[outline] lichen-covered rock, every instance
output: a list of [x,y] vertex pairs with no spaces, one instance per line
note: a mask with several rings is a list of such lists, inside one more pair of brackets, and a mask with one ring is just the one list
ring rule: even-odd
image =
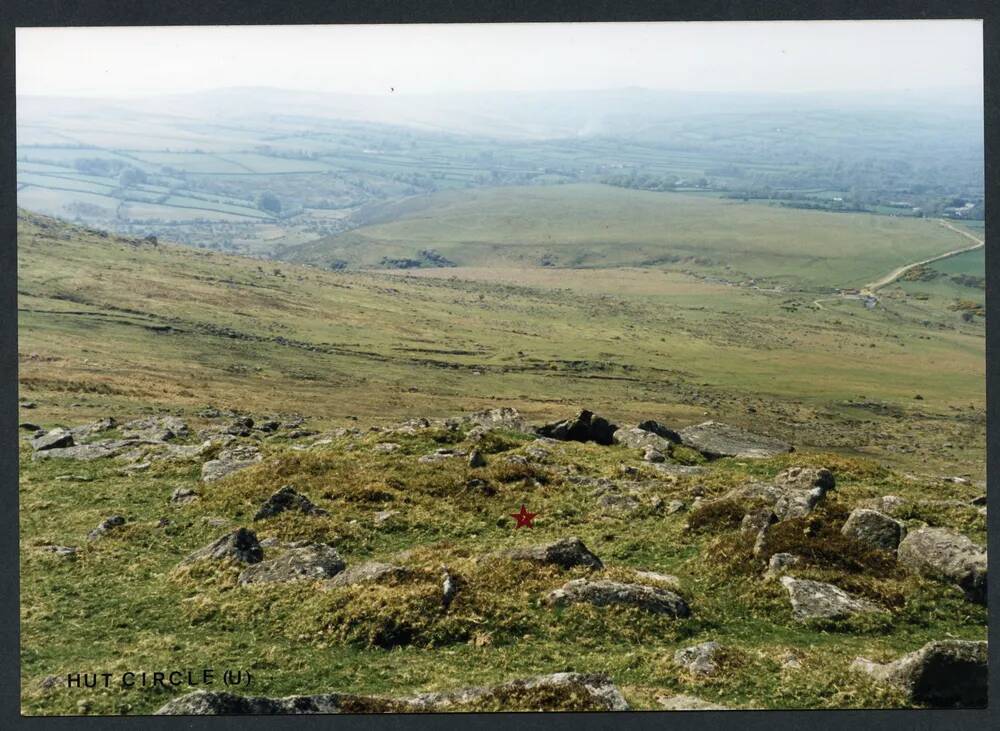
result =
[[551,423],[537,428],[537,435],[565,441],[593,442],[603,445],[613,445],[613,436],[617,427],[606,419],[595,415],[587,410],[581,410],[575,417],[561,421]]
[[706,676],[714,674],[718,668],[718,663],[722,649],[720,644],[715,641],[709,641],[677,650],[673,657],[675,663],[694,675],[701,675]]
[[528,428],[523,418],[514,407],[501,407],[472,413],[466,417],[467,421],[475,425],[486,429],[499,428],[517,432],[527,432]]
[[623,427],[616,430],[612,436],[615,443],[626,447],[643,450],[651,448],[664,454],[668,454],[671,447],[671,442],[655,433],[636,427]]
[[251,445],[245,445],[224,450],[214,459],[206,462],[202,465],[201,476],[202,481],[207,482],[215,481],[238,471],[252,466],[262,460],[259,450]]
[[801,621],[820,619],[826,620],[843,619],[856,614],[881,611],[879,607],[865,600],[853,597],[843,590],[831,584],[811,580],[797,579],[787,576],[781,576],[780,582],[788,592],[795,618]]
[[806,516],[822,503],[826,495],[826,489],[818,486],[810,489],[803,489],[766,483],[750,483],[744,486],[733,488],[720,499],[745,504],[747,512],[756,515],[762,515],[766,509],[773,513],[776,522]]
[[597,606],[634,606],[650,612],[664,614],[682,618],[690,615],[690,610],[684,599],[677,594],[664,588],[605,580],[576,579],[568,582],[561,587],[547,594],[544,603],[555,606],[559,606],[576,603],[587,603]]
[[325,587],[332,588],[362,584],[378,584],[405,580],[413,574],[412,570],[402,566],[374,561],[370,561],[352,567],[346,568],[324,584]]
[[547,564],[554,564],[566,569],[576,566],[583,566],[598,570],[604,568],[601,560],[587,548],[578,537],[570,537],[548,544],[537,546],[513,549],[503,552],[502,557],[513,560],[527,560]]
[[243,563],[254,564],[263,560],[263,550],[254,532],[245,528],[240,528],[235,531],[221,537],[212,543],[192,553],[181,562],[182,565],[205,559],[212,560],[233,560]]
[[732,457],[748,459],[767,458],[793,451],[793,447],[784,441],[762,435],[758,435],[736,427],[713,421],[709,421],[687,427],[679,432],[682,444],[693,448],[708,458]]
[[474,710],[489,711],[505,710],[524,711],[627,711],[628,706],[622,694],[607,676],[598,674],[556,673],[550,675],[515,680],[498,685],[429,693],[398,699],[335,693],[277,698],[235,695],[227,692],[195,691],[170,701],[156,711],[156,715],[254,715],[356,713],[401,713]]
[[269,497],[254,516],[254,521],[270,518],[287,511],[294,511],[314,515],[325,515],[326,511],[317,507],[306,497],[298,492],[290,485],[284,485]]
[[983,641],[944,640],[928,643],[918,650],[903,656],[893,662],[882,664],[858,657],[852,665],[853,669],[865,672],[878,681],[901,688],[913,703],[938,707],[985,707],[987,702],[987,643]]
[[194,490],[189,488],[179,487],[173,491],[170,498],[170,502],[176,504],[184,504],[192,502],[198,499],[198,493]]
[[887,515],[874,510],[859,507],[852,512],[842,528],[842,534],[868,547],[890,551],[896,550],[905,533],[905,528],[903,524]]
[[31,440],[30,444],[33,450],[37,452],[48,450],[70,447],[74,446],[74,439],[72,433],[65,429],[57,428],[47,432],[42,435]]
[[324,544],[308,544],[290,548],[282,555],[275,559],[255,563],[243,571],[238,578],[238,583],[242,585],[258,583],[277,583],[329,579],[345,569],[346,564],[334,548]]
[[122,435],[127,438],[139,439],[159,442],[166,441],[179,437],[183,437],[189,435],[189,426],[179,417],[169,416],[148,417],[127,422],[121,427]]
[[958,585],[970,601],[985,604],[987,589],[987,552],[965,536],[945,528],[922,528],[909,533],[900,543],[897,552],[898,562],[909,571],[931,577],[942,578]]
[[789,553],[775,553],[769,558],[768,567],[765,577],[769,579],[779,577],[785,574],[791,568],[797,566],[800,562],[799,557]]
[[817,468],[794,466],[779,473],[774,479],[774,484],[806,490],[819,487],[825,491],[834,489],[836,484],[834,474],[826,468]]

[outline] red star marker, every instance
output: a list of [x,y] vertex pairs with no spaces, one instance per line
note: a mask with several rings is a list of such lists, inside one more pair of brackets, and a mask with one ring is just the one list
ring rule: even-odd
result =
[[533,527],[532,522],[537,514],[533,513],[527,511],[526,507],[522,504],[520,511],[510,515],[516,519],[517,523],[514,529],[518,529],[522,527]]

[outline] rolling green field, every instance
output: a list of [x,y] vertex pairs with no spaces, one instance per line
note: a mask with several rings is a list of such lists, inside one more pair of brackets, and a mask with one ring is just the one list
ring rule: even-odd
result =
[[601,268],[660,264],[712,271],[731,279],[754,277],[764,282],[813,291],[820,288],[861,286],[874,274],[891,270],[894,266],[961,247],[962,239],[931,221],[789,209],[695,195],[657,193],[594,185],[564,185],[560,186],[487,189],[436,194],[387,205],[374,214],[389,220],[283,251],[284,259],[323,266],[339,260],[354,266],[376,266],[383,258],[417,258],[419,250],[431,249],[462,266],[540,266]]
[[[18,224],[19,364],[21,419],[45,427],[172,413],[199,430],[218,426],[205,407],[285,420],[299,413],[314,436],[253,436],[265,459],[217,483],[201,483],[198,460],[157,461],[132,471],[118,459],[36,461],[22,442],[20,492],[23,713],[31,714],[150,714],[181,691],[64,689],[45,679],[79,671],[115,672],[209,666],[252,671],[259,695],[330,692],[406,695],[565,671],[608,672],[633,709],[658,709],[658,696],[685,693],[736,708],[896,708],[911,705],[902,695],[848,669],[856,655],[887,661],[941,638],[985,639],[987,611],[946,583],[905,574],[883,556],[857,551],[838,532],[849,510],[865,501],[892,493],[910,501],[905,524],[949,527],[983,544],[986,516],[967,503],[985,490],[984,323],[954,311],[956,283],[914,298],[920,281],[889,285],[873,310],[849,298],[813,303],[833,288],[870,281],[899,265],[969,243],[934,222],[790,210],[697,197],[588,186],[441,193],[433,212],[421,201],[404,217],[357,232],[379,256],[432,248],[463,266],[406,270],[337,271],[121,238],[22,211]],[[423,464],[417,458],[442,447],[470,448],[469,428],[381,432],[407,419],[446,417],[499,406],[513,406],[535,424],[590,408],[622,425],[652,418],[676,428],[714,419],[789,440],[797,451],[765,461],[717,459],[695,474],[663,475],[626,447],[557,442],[544,462],[510,468],[507,457],[530,454],[531,435],[499,429],[485,444],[487,467],[473,469],[464,458]],[[786,524],[788,548],[812,557],[796,575],[830,581],[889,610],[873,619],[823,625],[796,622],[781,585],[765,581],[749,540],[729,524],[697,523],[693,496],[711,499],[752,479],[769,479],[789,465],[826,466],[836,473],[837,489],[816,515]],[[397,585],[320,590],[315,584],[236,586],[234,565],[176,567],[186,554],[245,524],[262,539],[327,541],[352,566],[369,559],[405,564],[415,577]],[[577,535],[606,564],[605,577],[632,582],[641,570],[674,574],[693,614],[687,621],[581,605],[555,610],[539,602],[544,592],[587,573],[580,569],[481,563],[482,554]],[[712,639],[725,646],[724,673],[706,678],[682,672],[670,661],[675,649]],[[328,513],[251,520],[263,499],[290,483]],[[599,479],[642,495],[638,509],[616,513],[593,489]],[[448,612],[437,600],[443,563],[464,586]],[[533,530],[513,531],[510,516],[523,503],[540,516]],[[975,274],[975,252],[934,264],[945,271]],[[124,515],[126,524],[91,542],[86,534],[112,513]],[[195,489],[200,498],[182,506],[168,500],[176,488]],[[785,285],[785,291],[755,288],[742,280],[750,275]],[[497,487],[489,496],[465,488],[474,477]],[[52,544],[81,547],[69,560],[45,549]],[[736,273],[716,274],[728,245]],[[676,499],[688,506],[675,514],[656,508]],[[378,451],[385,440],[401,444],[396,453]]]

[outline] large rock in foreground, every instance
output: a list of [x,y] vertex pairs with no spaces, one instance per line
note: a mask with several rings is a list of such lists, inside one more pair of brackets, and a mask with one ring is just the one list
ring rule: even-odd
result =
[[931,577],[942,578],[958,585],[970,601],[985,603],[987,590],[987,560],[986,551],[964,536],[944,528],[923,528],[914,531],[906,536],[899,545],[897,555],[900,565],[912,572]]
[[896,550],[905,533],[905,528],[902,523],[878,511],[859,507],[852,512],[842,528],[842,534],[866,546],[883,550],[892,551]]
[[843,590],[831,584],[811,580],[797,579],[787,576],[781,576],[780,582],[788,592],[795,618],[801,621],[843,619],[856,614],[881,611],[879,607],[867,601],[853,597]]
[[708,458],[732,457],[750,459],[767,458],[794,451],[790,444],[777,439],[752,433],[736,427],[713,421],[708,421],[697,425],[686,427],[679,432],[683,445],[694,448]]
[[604,418],[595,415],[590,411],[582,410],[573,418],[541,426],[537,430],[538,435],[564,441],[576,441],[583,442],[592,441],[602,445],[613,445],[613,436],[617,427]]
[[68,430],[58,428],[50,431],[30,441],[32,449],[38,452],[55,449],[70,447],[74,446],[74,439],[72,433]]
[[259,583],[279,583],[329,579],[345,569],[346,564],[335,549],[324,544],[309,544],[292,548],[278,558],[253,564],[242,572],[237,580],[240,585]]
[[587,603],[597,606],[634,606],[650,612],[664,614],[682,618],[690,615],[690,609],[682,597],[667,589],[639,584],[631,584],[605,580],[593,581],[586,579],[575,579],[546,595],[545,603],[556,606],[578,603]]
[[578,537],[570,537],[550,544],[524,548],[511,549],[501,554],[503,558],[515,560],[527,560],[547,564],[554,564],[566,569],[576,566],[583,566],[599,570],[603,568],[603,564],[600,559],[587,548]]
[[946,640],[929,643],[917,651],[905,655],[893,662],[881,664],[859,657],[852,663],[852,668],[868,673],[876,680],[903,689],[913,703],[942,707],[984,707],[987,703],[987,643],[983,641]]
[[398,699],[335,693],[277,698],[241,696],[225,692],[196,691],[171,700],[156,711],[156,715],[256,715],[354,713],[393,713],[472,710],[491,711],[511,710],[516,711],[626,711],[628,706],[621,693],[607,676],[576,673],[557,673],[549,675],[511,681],[500,685],[424,694]]

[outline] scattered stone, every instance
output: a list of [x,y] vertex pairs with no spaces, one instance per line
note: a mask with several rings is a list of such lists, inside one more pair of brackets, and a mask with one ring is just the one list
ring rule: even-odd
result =
[[35,432],[42,431],[38,425],[28,422],[22,422],[18,425],[21,430]]
[[630,448],[639,449],[652,449],[664,454],[669,454],[672,442],[657,434],[638,427],[623,427],[616,430],[613,435],[614,443]]
[[345,569],[328,581],[324,582],[325,587],[341,587],[359,584],[379,584],[406,580],[414,574],[412,570],[402,566],[374,561],[370,561],[359,565]]
[[905,655],[893,662],[881,664],[859,657],[852,663],[852,668],[869,674],[879,682],[898,687],[906,693],[912,703],[937,707],[985,707],[987,703],[987,641],[944,640],[931,642],[914,652]]
[[615,512],[632,512],[640,508],[641,504],[640,500],[634,496],[613,492],[609,492],[602,495],[598,501],[599,506],[605,509]]
[[985,550],[975,544],[965,536],[945,528],[921,528],[910,533],[900,542],[897,553],[898,562],[909,571],[927,576],[945,579],[958,585],[970,601],[985,604],[987,589],[987,555]]
[[544,600],[546,604],[558,606],[575,603],[587,603],[597,606],[621,605],[634,606],[655,613],[667,614],[676,617],[687,617],[690,613],[688,605],[679,595],[666,589],[639,584],[633,584],[604,580],[593,581],[586,579],[576,579],[568,582],[561,587],[547,594]]
[[192,553],[182,561],[181,565],[204,559],[217,560],[234,560],[242,563],[255,564],[263,560],[263,550],[254,531],[241,527],[235,531],[221,537],[212,543]]
[[256,429],[262,432],[267,433],[272,433],[278,430],[280,426],[280,422],[273,420],[268,420],[263,422],[256,425]]
[[308,544],[290,548],[278,558],[255,563],[243,571],[238,578],[238,584],[243,585],[255,583],[270,583],[328,579],[333,577],[346,568],[346,564],[334,548],[324,544]]
[[129,465],[116,471],[120,475],[129,475],[148,470],[152,463],[147,461]]
[[679,500],[672,500],[666,504],[665,508],[665,512],[669,515],[684,511],[686,509],[686,505],[683,501]]
[[68,430],[57,428],[31,440],[31,447],[37,452],[48,450],[65,448],[74,446],[74,441],[72,433]]
[[179,487],[173,491],[170,498],[170,502],[176,504],[185,504],[197,500],[199,496],[195,490],[189,488]]
[[896,550],[905,533],[905,528],[902,523],[878,511],[862,508],[858,508],[852,512],[842,528],[842,534],[868,547],[890,551]]
[[639,474],[639,470],[635,466],[624,463],[619,464],[619,472],[623,477],[632,478],[636,478]]
[[597,570],[603,569],[603,564],[598,557],[589,550],[578,537],[570,537],[550,544],[524,548],[512,549],[500,554],[505,558],[512,560],[527,560],[547,564],[554,564],[566,569],[576,566],[583,566]]
[[673,657],[675,663],[694,675],[708,676],[714,674],[718,667],[717,663],[722,649],[718,642],[710,641],[677,650]]
[[139,440],[105,440],[96,442],[35,452],[32,460],[59,459],[69,459],[77,461],[92,461],[98,459],[119,456],[126,450],[142,444]]
[[73,428],[70,430],[76,440],[84,439],[94,434],[105,432],[118,427],[118,422],[112,417],[108,417],[85,425]]
[[880,611],[878,607],[867,601],[855,598],[834,585],[816,581],[793,578],[789,576],[781,576],[780,583],[785,587],[789,594],[795,618],[801,621],[817,619],[841,619],[860,613]]
[[613,445],[613,436],[617,427],[609,421],[586,410],[581,410],[575,417],[539,427],[536,431],[538,435],[564,441],[576,441],[583,442],[592,441],[602,445]]
[[762,483],[751,483],[728,491],[721,499],[745,503],[749,512],[754,512],[758,509],[766,508],[772,510],[778,521],[807,516],[825,499],[826,489],[819,486],[808,489],[802,489],[781,485]]
[[254,520],[261,520],[273,517],[285,511],[296,511],[313,515],[327,515],[326,511],[317,507],[306,497],[297,492],[292,485],[284,485],[267,499],[255,515]]
[[376,444],[373,449],[376,453],[385,454],[389,454],[397,451],[401,449],[401,444],[390,442],[382,442]]
[[757,534],[765,530],[771,525],[778,522],[778,518],[771,508],[765,507],[746,513],[741,520],[740,531],[746,533],[753,533]]
[[800,564],[801,560],[798,556],[788,553],[776,553],[770,557],[767,571],[765,575],[766,578],[776,578],[781,576],[787,572],[787,570]]
[[474,449],[469,453],[468,462],[469,466],[473,468],[480,468],[486,466],[486,461],[482,453],[478,449]]
[[179,437],[186,437],[189,433],[189,426],[181,419],[174,416],[161,416],[133,420],[126,423],[121,427],[121,433],[126,438],[146,440],[154,442],[163,442]]
[[818,487],[827,491],[835,488],[835,478],[832,472],[825,468],[815,468],[794,466],[787,469],[778,474],[774,479],[775,484],[800,489],[807,490]]
[[30,401],[20,402],[19,407],[22,409],[30,410],[36,408],[36,404]]
[[212,482],[238,471],[252,466],[262,460],[259,450],[251,445],[245,445],[221,451],[215,459],[207,461],[202,465],[201,478],[203,482]]
[[[628,711],[628,705],[618,689],[607,676],[575,673],[557,673],[550,675],[511,681],[497,686],[468,688],[451,691],[420,694],[412,697],[396,699],[333,693],[319,695],[276,698],[241,696],[222,691],[195,691],[171,700],[156,711],[156,715],[255,715],[361,713],[405,713],[501,707],[522,711]],[[518,699],[513,707],[508,706],[511,698]]]
[[467,417],[467,421],[485,429],[500,428],[517,432],[527,432],[528,428],[523,418],[515,408],[509,407],[501,407],[473,413]]
[[225,428],[225,433],[235,436],[241,437],[245,437],[249,436],[254,425],[254,420],[249,417],[240,417],[235,420]]
[[288,432],[287,438],[293,440],[300,439],[312,436],[315,436],[318,432],[314,430],[299,429]]
[[647,447],[644,452],[643,457],[644,460],[651,463],[665,463],[666,457],[664,453],[652,447]]
[[973,506],[979,507],[983,507],[987,505],[987,497],[984,493],[984,495],[978,496],[972,499],[969,503]]
[[787,443],[777,439],[751,433],[740,428],[713,421],[708,421],[697,425],[686,427],[679,432],[682,444],[694,448],[708,458],[733,457],[747,459],[768,458],[793,451],[793,447]]
[[694,696],[683,694],[671,696],[657,696],[656,701],[664,710],[679,711],[701,711],[724,710],[731,710],[729,707],[704,700]]
[[74,558],[80,549],[74,546],[66,546],[50,544],[41,546],[40,550],[53,553],[58,556],[64,558]]
[[76,475],[66,474],[64,475],[59,475],[54,478],[55,480],[64,481],[86,482],[90,482],[94,479],[92,477],[85,475]]
[[122,515],[114,515],[105,519],[92,531],[88,535],[88,540],[95,540],[101,537],[117,527],[125,524],[126,520]]
[[871,501],[869,504],[873,509],[893,517],[899,516],[910,504],[909,500],[893,495],[886,495]]

